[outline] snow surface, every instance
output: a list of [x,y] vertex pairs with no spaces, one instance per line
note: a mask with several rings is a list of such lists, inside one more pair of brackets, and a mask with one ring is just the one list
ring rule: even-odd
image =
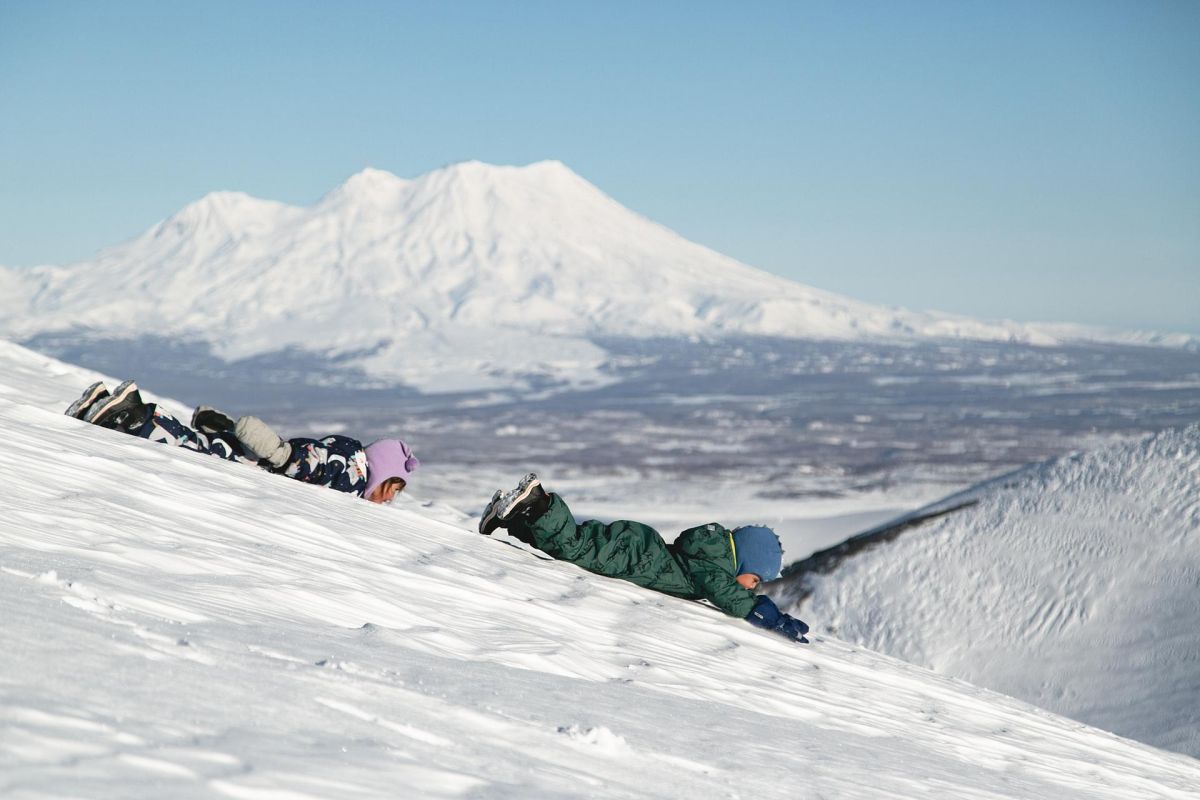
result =
[[862,645],[1013,696],[1119,734],[1200,757],[1200,479],[1200,424],[1060,459],[988,483],[917,512],[914,516],[974,499],[978,504],[901,535],[897,540],[848,559],[827,575],[807,575],[802,580],[813,593],[798,611],[817,620],[821,629]]
[[803,648],[705,608],[597,576],[472,533],[473,520],[449,508],[407,497],[389,508],[226,462],[85,425],[60,411],[94,375],[0,342],[0,473],[5,476],[0,518],[0,794],[13,798],[134,796],[263,798],[472,797],[714,797],[1195,798],[1200,763],[1082,725],[1011,699],[826,636]]
[[81,327],[118,335],[153,333],[206,340],[224,358],[237,359],[294,347],[345,357],[374,377],[441,391],[514,385],[526,371],[582,386],[605,384],[606,351],[591,341],[596,336],[714,336],[735,334],[808,338],[905,340],[948,337],[1047,344],[1080,339],[1195,346],[1195,337],[1109,332],[1069,325],[1029,325],[880,307],[825,292],[754,269],[690,241],[622,206],[559,162],[545,161],[522,167],[499,167],[476,162],[458,163],[408,181],[377,169],[363,170],[310,207],[299,208],[231,192],[210,193],[130,242],[107,249],[91,260],[63,267],[0,270],[0,334],[14,339]]

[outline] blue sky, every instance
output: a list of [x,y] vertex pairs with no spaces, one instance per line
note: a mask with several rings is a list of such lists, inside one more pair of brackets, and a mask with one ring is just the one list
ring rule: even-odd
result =
[[513,165],[558,158],[625,205],[743,262],[865,301],[1023,320],[1063,320],[1200,333],[1200,2],[1078,2],[621,2],[409,3],[395,2],[89,3],[0,1],[0,264],[67,263],[130,237],[211,190],[236,189],[261,197],[306,205],[367,164],[410,177],[467,158]]

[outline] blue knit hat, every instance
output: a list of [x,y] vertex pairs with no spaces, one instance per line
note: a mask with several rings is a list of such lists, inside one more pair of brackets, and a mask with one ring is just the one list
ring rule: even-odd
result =
[[738,528],[732,532],[735,547],[737,575],[751,573],[759,576],[764,581],[769,581],[779,577],[782,561],[782,547],[777,535],[770,528],[752,525]]

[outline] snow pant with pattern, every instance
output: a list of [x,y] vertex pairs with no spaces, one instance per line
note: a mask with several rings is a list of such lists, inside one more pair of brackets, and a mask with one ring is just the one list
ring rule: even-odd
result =
[[151,412],[142,427],[129,432],[133,435],[152,441],[181,447],[201,453],[212,455],[231,461],[256,461],[253,457],[247,455],[232,433],[207,434],[194,430],[155,405],[151,404],[147,406]]

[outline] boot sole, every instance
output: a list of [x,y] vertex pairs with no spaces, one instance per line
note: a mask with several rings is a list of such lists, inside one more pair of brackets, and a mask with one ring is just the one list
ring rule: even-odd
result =
[[103,381],[99,381],[86,388],[79,398],[72,403],[64,413],[69,416],[82,420],[92,405],[109,393]]
[[483,535],[488,535],[501,526],[501,522],[497,512],[497,506],[502,496],[502,492],[498,491],[494,494],[492,499],[485,508],[478,527],[478,532]]
[[508,500],[501,512],[497,515],[500,520],[507,522],[511,517],[515,509],[523,503],[536,488],[540,487],[540,482],[535,473],[529,473],[518,485],[515,495]]
[[530,495],[537,488],[542,486],[535,473],[528,473],[519,483],[510,496],[497,492],[485,509],[479,525],[479,534],[488,535],[498,528],[503,527],[511,520],[515,509],[519,507]]
[[130,395],[139,391],[135,381],[127,380],[118,386],[110,396],[102,401],[95,404],[85,413],[84,421],[94,424],[109,411],[123,402]]

